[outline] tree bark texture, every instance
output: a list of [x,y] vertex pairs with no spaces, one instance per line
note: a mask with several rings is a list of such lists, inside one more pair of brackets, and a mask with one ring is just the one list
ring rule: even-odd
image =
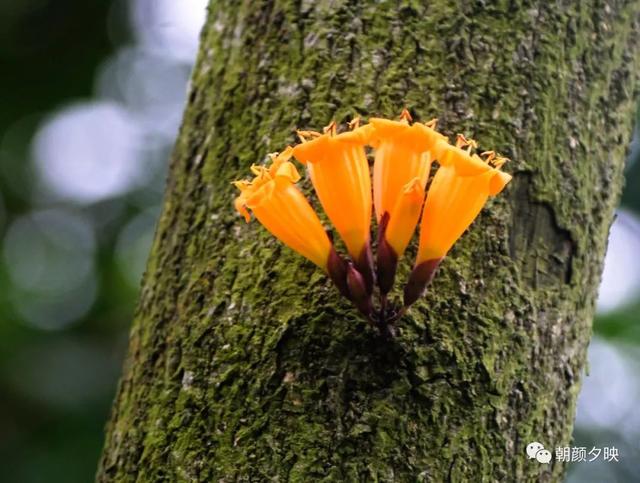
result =
[[[131,332],[129,352],[116,398],[97,481],[368,481],[561,481],[564,468],[558,461],[545,466],[525,457],[525,445],[537,440],[550,449],[570,443],[577,394],[580,388],[608,231],[620,192],[625,150],[630,137],[636,87],[639,4],[638,0],[526,1],[222,0],[212,1],[190,87],[184,120],[171,164],[166,195]],[[257,223],[246,224],[233,210],[231,180],[247,176],[249,165],[295,141],[295,128],[319,129],[333,119],[343,123],[356,115],[396,117],[406,105],[419,121],[439,117],[439,129],[451,138],[459,131],[513,159],[505,169],[516,177],[504,193],[491,202],[445,260],[426,296],[402,319],[396,340],[382,340],[337,293],[324,274],[280,244]],[[414,252],[408,254],[396,280],[406,280]]]

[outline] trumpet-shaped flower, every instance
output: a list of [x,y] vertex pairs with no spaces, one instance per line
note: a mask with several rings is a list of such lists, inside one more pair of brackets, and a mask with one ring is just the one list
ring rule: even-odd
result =
[[423,182],[420,178],[416,177],[406,184],[396,202],[391,214],[385,212],[381,221],[380,227],[378,251],[378,280],[381,293],[386,294],[391,290],[394,280],[398,260],[403,254],[410,241],[419,218],[425,194]]
[[[235,208],[249,221],[252,213],[279,240],[323,269],[341,292],[385,338],[394,336],[394,324],[421,295],[434,276],[440,263],[456,241],[473,222],[489,198],[499,193],[512,178],[500,170],[506,160],[489,151],[478,155],[473,153],[477,143],[460,135],[454,147],[435,128],[436,120],[425,123],[414,123],[405,109],[397,121],[375,118],[366,126],[360,127],[358,118],[350,123],[350,131],[338,134],[333,122],[322,132],[298,131],[301,143],[279,154],[272,154],[270,166],[251,166],[254,179],[234,182],[241,192],[235,200]],[[325,230],[313,208],[295,185],[301,176],[290,161],[293,156],[305,165],[321,205],[343,241],[352,260],[345,259],[334,249],[332,232]],[[420,218],[420,232],[417,259],[404,289],[404,304],[400,307],[388,297],[393,285],[399,260],[407,249]],[[374,275],[370,237],[371,215],[374,208],[378,224],[377,257],[377,278]],[[375,149],[372,180],[364,148],[367,144]],[[434,159],[438,161],[439,167],[425,196],[425,189]],[[379,308],[372,302],[375,283],[379,286]]]
[[235,201],[235,206],[248,222],[250,218],[247,208],[251,210],[260,223],[270,232],[283,243],[308,259],[324,270],[328,272],[328,262],[332,249],[332,245],[317,215],[304,196],[294,184],[301,178],[294,165],[288,161],[292,154],[292,149],[288,148],[278,156],[272,154],[272,163],[269,168],[257,166],[251,168],[256,177],[251,181],[238,181],[234,183],[241,192]]
[[385,213],[391,214],[407,183],[417,178],[424,189],[429,175],[432,161],[439,158],[448,144],[446,137],[435,131],[435,119],[427,124],[415,123],[410,126],[411,117],[406,108],[401,115],[401,121],[374,118],[370,120],[370,124],[375,128],[371,136],[370,144],[376,149],[373,175],[374,201],[377,218],[379,223]]
[[423,203],[425,194],[424,186],[421,179],[415,178],[404,186],[401,194],[397,200],[393,209],[387,226],[385,232],[385,239],[393,249],[399,259],[403,254],[410,241],[419,218]]
[[299,132],[302,142],[293,149],[293,155],[302,163],[306,165],[313,185],[322,206],[344,242],[357,268],[364,276],[369,292],[373,287],[373,275],[370,246],[370,230],[372,202],[370,172],[364,149],[371,131],[371,126],[357,127],[348,132],[336,134],[335,123],[331,123],[322,134],[311,132]]
[[450,146],[430,187],[421,224],[420,242],[417,261],[419,263],[426,260],[444,257],[451,247],[477,217],[489,197],[498,194],[511,179],[510,175],[499,170],[504,160],[493,158],[488,162],[476,155],[471,155],[458,147]]
[[[322,136],[315,133],[301,132],[304,141],[293,149],[293,155],[302,163],[306,165],[312,182],[321,204],[343,240],[351,256],[356,260],[369,240],[371,215],[371,187],[369,169],[364,148],[370,130],[368,126],[336,135],[333,122]],[[307,141],[305,136],[310,134],[315,137]]]
[[415,266],[405,290],[405,306],[409,306],[419,297],[427,283],[431,280],[439,263],[455,242],[477,217],[489,197],[498,194],[511,179],[510,175],[499,170],[507,159],[496,157],[493,152],[484,153],[485,159],[469,152],[474,143],[459,136],[457,145],[448,147],[442,158],[439,168],[428,191],[421,222],[419,247]]

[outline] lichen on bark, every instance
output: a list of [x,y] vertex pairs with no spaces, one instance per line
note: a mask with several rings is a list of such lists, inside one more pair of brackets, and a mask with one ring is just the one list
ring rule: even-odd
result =
[[[533,439],[551,448],[569,443],[608,231],[622,182],[622,170],[637,86],[639,1],[477,1],[276,1],[226,2],[211,2],[181,130],[172,159],[166,195],[131,332],[130,346],[107,434],[97,481],[560,481],[563,464],[540,465],[525,458],[524,446]],[[334,119],[342,123],[355,115],[396,116],[405,105],[422,121],[437,117],[445,134],[465,133],[510,157],[513,181],[502,197],[491,202],[443,263],[427,295],[401,320],[399,336],[392,342],[381,340],[338,295],[320,271],[276,242],[257,224],[246,225],[233,211],[231,180],[244,176],[249,165],[294,141],[295,128],[318,128]],[[413,251],[407,254],[396,279],[406,280]]]

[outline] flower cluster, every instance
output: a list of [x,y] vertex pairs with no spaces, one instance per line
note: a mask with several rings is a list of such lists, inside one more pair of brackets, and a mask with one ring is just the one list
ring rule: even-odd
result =
[[[311,261],[327,273],[342,295],[349,299],[368,320],[379,328],[384,335],[393,335],[393,323],[422,295],[440,263],[455,242],[476,218],[490,196],[498,194],[512,178],[500,170],[506,159],[491,151],[475,154],[476,142],[459,134],[454,145],[436,130],[436,121],[413,123],[410,114],[404,109],[399,121],[377,118],[360,127],[358,118],[351,122],[348,131],[339,133],[333,121],[322,133],[311,131],[298,131],[300,143],[270,156],[270,167],[252,165],[253,179],[234,182],[241,194],[235,199],[235,208],[249,221],[249,209],[265,228],[285,244]],[[301,179],[291,157],[305,166],[322,207],[346,246],[348,258],[339,255],[335,249],[331,235],[326,231],[309,202],[295,185]],[[387,297],[393,286],[398,262],[410,242],[419,221],[420,227],[418,252],[414,267],[404,288],[403,303],[398,307],[388,304]],[[377,250],[374,264],[371,239],[372,208],[378,224]],[[365,146],[371,146],[374,151],[373,174],[371,178]],[[438,168],[426,193],[432,161],[437,161]],[[377,284],[380,300],[379,308],[374,308],[373,295]]]

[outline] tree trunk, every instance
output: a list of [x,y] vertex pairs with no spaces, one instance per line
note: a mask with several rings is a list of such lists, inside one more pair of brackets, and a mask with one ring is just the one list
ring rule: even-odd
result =
[[[562,463],[541,464],[526,457],[525,445],[537,440],[550,449],[569,444],[609,228],[621,187],[625,148],[629,142],[636,86],[639,4],[638,0],[580,1],[358,1],[212,1],[189,94],[184,120],[171,165],[167,191],[132,330],[128,355],[108,429],[97,481],[561,481]],[[440,130],[451,137],[461,131],[514,160],[505,167],[515,178],[503,195],[490,203],[443,263],[426,296],[400,321],[398,338],[389,342],[379,337],[338,294],[324,274],[280,244],[257,223],[246,224],[233,210],[233,180],[247,175],[249,165],[295,141],[295,127],[319,129],[333,118],[342,123],[355,115],[396,117],[405,105],[422,121],[438,116]],[[397,280],[406,280],[415,247],[402,266]]]

